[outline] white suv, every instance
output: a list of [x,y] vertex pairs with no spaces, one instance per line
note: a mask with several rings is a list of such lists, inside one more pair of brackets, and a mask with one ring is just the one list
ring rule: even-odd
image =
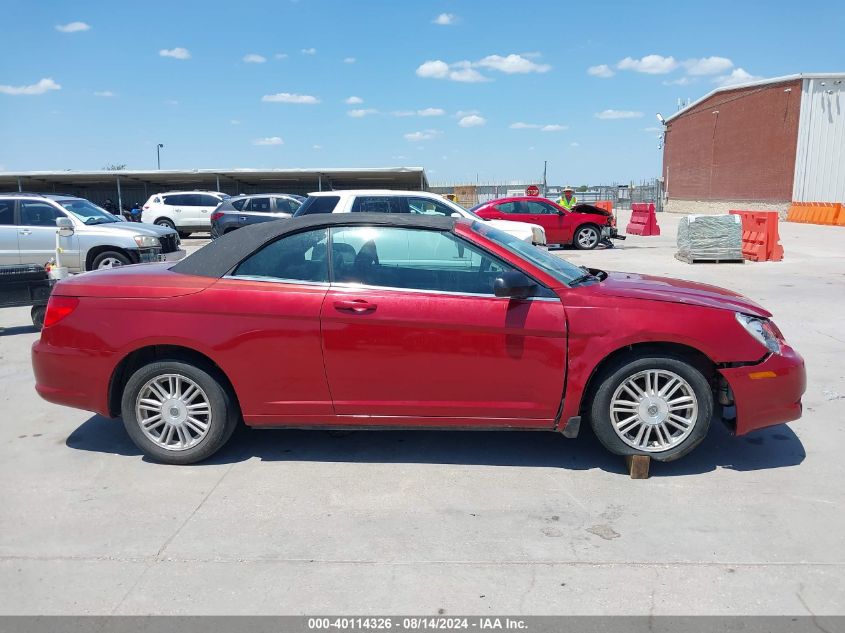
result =
[[514,236],[521,240],[540,246],[546,246],[545,231],[540,225],[506,220],[487,220],[435,193],[418,191],[370,190],[344,190],[311,193],[294,215],[296,217],[318,213],[335,213],[358,212],[381,213],[406,213],[462,217],[490,225]]
[[154,194],[143,206],[141,218],[142,222],[160,225],[176,229],[183,238],[188,236],[193,232],[207,232],[211,230],[211,214],[222,201],[231,197],[227,194],[219,192],[194,190],[196,191],[176,191]]

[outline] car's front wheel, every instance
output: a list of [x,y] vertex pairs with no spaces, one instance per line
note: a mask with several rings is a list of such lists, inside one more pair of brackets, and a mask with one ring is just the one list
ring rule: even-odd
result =
[[576,248],[582,250],[590,250],[595,249],[601,240],[601,235],[600,231],[596,226],[590,225],[584,225],[577,229],[573,237],[573,243]]
[[93,259],[91,268],[95,270],[111,268],[130,264],[131,260],[125,254],[115,251],[106,251],[99,254]]
[[212,369],[177,360],[166,360],[151,363],[138,369],[125,384],[122,400],[122,415],[125,427],[133,442],[148,456],[157,461],[170,464],[189,464],[201,461],[211,456],[227,442],[235,428],[239,418],[237,407],[224,385],[223,379]]
[[713,396],[708,381],[700,370],[681,358],[666,356],[642,356],[644,357],[622,359],[604,370],[597,378],[600,382],[592,403],[590,414],[591,425],[597,437],[608,450],[619,455],[647,455],[659,461],[670,461],[684,456],[696,447],[706,436],[713,410]]

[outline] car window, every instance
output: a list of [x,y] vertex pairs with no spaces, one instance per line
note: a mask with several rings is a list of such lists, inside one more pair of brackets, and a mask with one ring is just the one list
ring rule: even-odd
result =
[[253,211],[260,212],[268,212],[271,210],[270,197],[264,197],[262,198],[254,198],[250,199],[249,203],[245,206],[243,210]]
[[174,206],[184,206],[188,205],[187,199],[188,195],[176,194],[172,195],[162,196],[163,204]]
[[526,205],[528,214],[553,215],[558,215],[558,210],[549,204],[538,201],[529,201],[523,203]]
[[95,205],[86,199],[72,198],[74,199],[60,199],[55,201],[65,209],[84,222],[89,225],[110,223],[114,223],[119,221],[116,216]]
[[301,203],[293,199],[288,198],[276,197],[274,206],[276,211],[286,213],[293,214],[301,205]]
[[540,202],[530,201],[512,201],[497,204],[496,207],[500,212],[508,214],[553,214],[557,212],[553,208]]
[[309,196],[303,204],[297,211],[295,217],[313,214],[332,213],[339,202],[340,196]]
[[399,196],[356,196],[353,202],[351,212],[377,213],[408,213],[407,199]]
[[231,200],[231,204],[236,210],[241,211],[248,201],[249,200],[245,198],[241,198],[243,199]]
[[14,200],[0,200],[0,225],[10,225],[14,224]]
[[327,239],[329,232],[325,228],[299,233],[283,237],[261,248],[238,265],[232,275],[236,277],[255,277],[298,282],[328,282]]
[[409,212],[413,214],[434,215],[449,217],[453,214],[457,212],[445,204],[428,198],[420,198],[410,197],[408,201]]
[[334,281],[393,288],[439,291],[466,294],[493,295],[493,282],[501,273],[514,269],[490,254],[447,232],[430,230],[383,227],[338,227],[332,229],[332,258]]
[[207,194],[194,194],[195,202],[194,204],[197,206],[216,207],[222,201],[215,196]]
[[59,217],[65,217],[64,214],[51,205],[43,202],[21,201],[21,220],[20,224],[23,226],[43,226],[56,227],[56,219]]

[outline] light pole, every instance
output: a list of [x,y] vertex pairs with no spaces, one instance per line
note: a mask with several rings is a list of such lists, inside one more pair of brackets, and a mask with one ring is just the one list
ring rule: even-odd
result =
[[157,167],[160,171],[160,149],[164,148],[164,144],[160,143],[159,142],[156,146],[157,154]]

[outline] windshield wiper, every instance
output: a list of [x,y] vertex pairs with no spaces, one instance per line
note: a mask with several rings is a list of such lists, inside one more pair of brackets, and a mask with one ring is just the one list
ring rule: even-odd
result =
[[578,267],[586,273],[582,275],[569,282],[569,286],[575,286],[588,281],[600,281],[599,277],[593,274],[585,266]]
[[85,225],[94,225],[99,224],[116,222],[116,220],[112,220],[107,218],[94,217],[90,217],[85,220]]

